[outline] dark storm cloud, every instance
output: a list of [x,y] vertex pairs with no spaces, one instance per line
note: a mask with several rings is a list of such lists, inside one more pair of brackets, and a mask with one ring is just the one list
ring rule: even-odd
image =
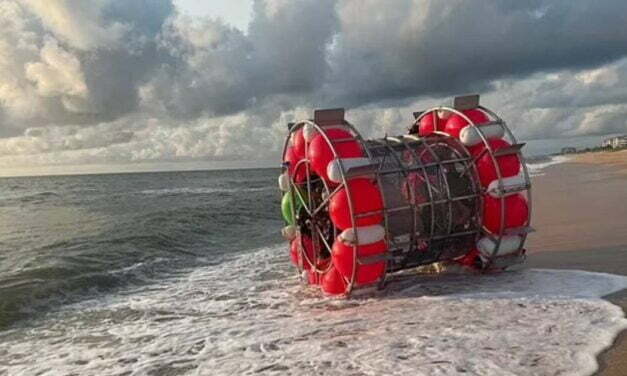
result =
[[331,88],[339,98],[345,98],[355,105],[395,97],[441,94],[486,90],[492,80],[500,78],[524,77],[534,72],[587,68],[610,62],[625,55],[627,50],[627,3],[622,1],[593,2],[577,0],[547,2],[481,1],[402,1],[384,2],[352,0],[343,2],[339,7],[342,18],[343,31],[339,36],[331,58],[334,73],[331,79],[335,84]]
[[250,40],[254,48],[251,58],[253,66],[257,69],[256,78],[260,85],[261,93],[311,93],[325,84],[328,71],[327,56],[329,43],[338,30],[339,22],[335,9],[336,0],[304,1],[300,0],[275,6],[276,10],[268,7],[271,2],[256,1],[254,5],[254,17],[249,28]]
[[153,108],[163,108],[171,116],[188,119],[204,115],[212,116],[230,114],[256,106],[273,96],[290,94],[310,96],[325,83],[328,69],[326,48],[336,31],[338,22],[332,0],[301,0],[288,2],[274,1],[257,1],[254,5],[254,17],[246,34],[215,19],[194,19],[183,16],[171,19],[161,34],[161,47],[176,59],[162,67],[145,89],[145,104]]

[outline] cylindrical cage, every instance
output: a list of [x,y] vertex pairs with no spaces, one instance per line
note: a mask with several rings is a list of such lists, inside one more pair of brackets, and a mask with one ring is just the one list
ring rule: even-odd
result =
[[314,119],[291,124],[283,154],[283,172],[278,181],[283,192],[282,213],[287,224],[282,233],[290,242],[291,259],[309,284],[318,285],[328,294],[349,294],[355,287],[382,286],[391,272],[441,262],[448,262],[479,270],[500,270],[524,260],[524,242],[531,229],[529,222],[531,206],[530,180],[519,145],[504,122],[493,113],[478,105],[478,96],[456,97],[452,107],[438,107],[415,114],[416,121],[407,135],[365,141],[344,118],[344,110],[317,110]]
[[388,245],[389,271],[393,271],[459,257],[465,255],[473,245],[476,236],[481,227],[480,209],[481,195],[472,158],[464,146],[456,139],[442,134],[422,139],[414,136],[384,139],[364,142],[364,146],[371,160],[376,167],[375,173],[383,201],[384,220]]

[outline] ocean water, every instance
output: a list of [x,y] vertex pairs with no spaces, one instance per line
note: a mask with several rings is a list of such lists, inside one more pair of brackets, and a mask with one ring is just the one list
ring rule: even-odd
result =
[[599,298],[627,287],[626,277],[573,271],[525,270],[493,275],[420,275],[408,273],[397,277],[386,290],[347,300],[330,299],[301,284],[290,265],[287,248],[280,238],[279,196],[276,187],[277,169],[13,178],[0,179],[0,375],[231,375],[235,374],[350,375],[557,374],[589,374],[597,368],[595,357],[627,324],[621,309]]
[[225,258],[265,245],[280,242],[277,230],[281,226],[275,180],[278,169],[199,172],[182,172],[13,178],[0,179],[0,302],[0,329],[9,327],[24,318],[35,317],[62,305],[136,285],[150,284],[185,272],[188,268],[218,264]]

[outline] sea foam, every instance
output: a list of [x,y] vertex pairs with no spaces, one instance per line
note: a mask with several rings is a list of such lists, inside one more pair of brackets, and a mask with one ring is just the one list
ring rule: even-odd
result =
[[477,374],[486,375],[556,374],[585,375],[597,369],[596,355],[611,344],[618,332],[627,327],[622,309],[599,298],[627,287],[627,277],[578,271],[527,270],[491,275],[406,275],[391,282],[386,290],[347,300],[322,297],[317,291],[301,285],[287,261],[286,246],[276,246],[233,258],[218,265],[192,270],[184,277],[67,307],[42,319],[42,325],[35,321],[0,335],[5,350],[0,350],[3,369],[10,375],[30,374],[133,375],[171,374],[210,375],[260,374],[419,375]]
[[527,164],[528,169],[531,176],[538,176],[543,175],[542,171],[546,168],[552,165],[568,162],[571,158],[567,156],[557,155],[555,156],[551,156],[548,160],[536,163],[532,161],[528,161]]

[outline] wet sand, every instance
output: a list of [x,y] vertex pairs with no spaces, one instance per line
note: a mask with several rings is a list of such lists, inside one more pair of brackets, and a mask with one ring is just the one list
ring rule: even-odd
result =
[[[591,153],[574,156],[570,162],[548,167],[543,171],[544,175],[533,178],[533,210],[532,225],[538,231],[530,236],[526,247],[529,251],[527,267],[538,268],[575,269],[627,275],[627,151],[606,153]],[[613,346],[601,354],[599,358],[600,368],[597,374],[605,376],[627,376],[627,331],[620,334]],[[627,289],[607,297],[612,302],[620,306],[627,312]]]

